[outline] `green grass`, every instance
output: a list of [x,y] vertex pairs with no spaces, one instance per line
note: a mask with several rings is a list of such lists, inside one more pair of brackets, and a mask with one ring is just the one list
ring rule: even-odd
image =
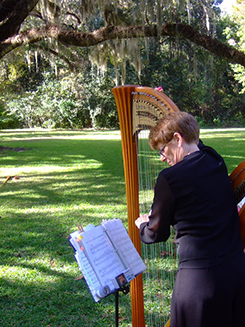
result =
[[[89,292],[84,280],[76,280],[81,274],[73,256],[74,252],[69,243],[68,238],[70,233],[76,230],[79,222],[85,225],[89,223],[99,224],[102,219],[122,217],[126,221],[124,178],[119,132],[98,133],[82,132],[24,132],[14,133],[2,132],[1,137],[1,145],[14,148],[21,147],[30,149],[23,152],[7,151],[0,155],[1,161],[0,175],[2,183],[8,175],[19,176],[19,180],[11,180],[4,187],[0,188],[1,196],[0,222],[1,226],[0,272],[1,284],[1,307],[0,326],[82,326],[114,326],[114,296],[110,296],[99,303],[95,304]],[[129,311],[129,295],[120,299],[120,315],[127,317],[125,310]],[[130,318],[121,319],[122,323],[126,320],[130,323]]]
[[[0,190],[1,201],[0,214],[0,323],[1,327],[14,326],[97,326],[106,327],[115,325],[115,302],[113,294],[97,303],[94,302],[83,279],[79,279],[81,273],[73,256],[74,252],[68,241],[69,234],[76,230],[79,222],[85,226],[90,223],[100,224],[103,219],[121,218],[127,227],[124,177],[120,138],[120,133],[116,131],[95,132],[91,131],[62,131],[25,130],[21,131],[0,131],[0,145],[13,148],[24,147],[24,152],[6,151],[0,154],[0,183],[8,176],[19,176],[16,180],[9,180]],[[245,130],[203,130],[201,137],[206,144],[213,146],[223,155],[230,172],[245,158]],[[120,326],[131,326],[130,294],[119,296]]]
[[219,154],[222,155],[226,163],[229,173],[231,173],[239,163],[245,160],[245,129],[219,129],[205,130],[205,129],[201,131],[201,138],[205,144],[211,146],[218,151]]

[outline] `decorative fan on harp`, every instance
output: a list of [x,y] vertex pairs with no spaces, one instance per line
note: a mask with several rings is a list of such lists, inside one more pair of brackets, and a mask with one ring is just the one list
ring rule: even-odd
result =
[[172,100],[162,92],[148,87],[143,87],[132,85],[115,87],[112,91],[116,101],[118,112],[120,125],[125,177],[128,218],[128,232],[137,250],[142,256],[147,264],[147,272],[142,279],[142,275],[138,276],[131,284],[132,325],[137,327],[154,326],[163,326],[168,321],[170,313],[170,301],[175,275],[175,269],[177,265],[175,250],[174,237],[172,236],[166,244],[152,244],[151,247],[142,245],[142,251],[138,230],[134,223],[136,218],[138,218],[140,213],[140,207],[143,207],[142,213],[146,213],[147,207],[149,210],[149,205],[153,198],[153,189],[157,174],[163,168],[161,162],[161,168],[154,168],[155,163],[160,162],[159,157],[156,161],[147,141],[147,135],[142,134],[157,123],[160,118],[167,113],[179,110]]
[[[148,130],[156,124],[158,120],[164,116],[167,113],[173,110],[178,110],[177,106],[164,94],[160,93],[163,98],[162,100],[158,93],[154,95],[148,93],[153,90],[149,88],[142,88],[141,86],[141,90],[136,91],[132,93],[132,108],[133,130],[133,136],[137,131],[144,130]],[[153,91],[156,92],[156,90]]]

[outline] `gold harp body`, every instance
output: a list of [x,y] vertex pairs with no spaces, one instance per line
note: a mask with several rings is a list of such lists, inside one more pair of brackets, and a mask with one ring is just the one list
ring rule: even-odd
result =
[[[140,216],[139,181],[139,161],[138,154],[139,146],[137,142],[139,131],[146,130],[155,125],[158,120],[164,115],[170,112],[179,110],[172,100],[163,93],[148,87],[144,87],[133,85],[126,85],[113,88],[113,92],[116,102],[119,118],[124,166],[126,192],[128,223],[128,233],[137,250],[141,255],[141,242],[139,236],[139,232],[135,224],[135,220]],[[132,327],[159,326],[155,322],[145,322],[144,287],[142,273],[131,282],[131,301],[132,323]],[[160,318],[160,326],[164,326],[165,322]],[[158,249],[158,252],[165,252],[167,251]],[[157,302],[152,299],[152,301]]]

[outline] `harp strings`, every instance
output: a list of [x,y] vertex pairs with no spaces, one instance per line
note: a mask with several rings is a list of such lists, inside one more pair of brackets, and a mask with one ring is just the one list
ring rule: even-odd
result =
[[[151,245],[142,244],[142,256],[147,268],[143,275],[144,299],[146,326],[164,326],[170,317],[170,308],[171,296],[175,278],[176,258],[174,245],[173,234],[166,243],[151,244]],[[140,214],[149,213],[154,195],[154,185],[158,175],[161,170],[167,167],[161,161],[158,152],[150,149],[148,142],[149,128],[155,125],[156,121],[165,113],[156,110],[156,104],[151,102],[152,98],[146,99],[147,95],[137,95],[137,99],[133,101],[133,107],[134,127],[136,131],[141,130],[137,135],[136,139],[138,152],[139,192],[139,198]]]

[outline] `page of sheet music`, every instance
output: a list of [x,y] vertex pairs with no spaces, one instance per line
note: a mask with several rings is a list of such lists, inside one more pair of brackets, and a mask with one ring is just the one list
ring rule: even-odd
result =
[[120,219],[114,219],[112,220],[104,221],[101,225],[107,230],[112,240],[116,246],[120,251],[120,253],[124,261],[128,267],[132,269],[133,274],[136,276],[142,272],[146,269],[146,267],[142,260],[142,259],[137,251],[134,246],[129,236]]
[[114,247],[111,243],[105,232],[101,225],[100,225],[84,233],[83,236],[82,242],[84,245],[85,251],[88,258],[90,262],[97,274],[98,278],[103,286],[108,285],[112,291],[116,288],[112,282],[115,277],[119,275],[125,270],[124,266],[116,252]]
[[97,302],[100,300],[97,296],[97,292],[101,287],[101,285],[91,265],[83,251],[80,252],[75,254],[75,257],[78,263],[79,267],[82,272],[86,282],[95,301]]

